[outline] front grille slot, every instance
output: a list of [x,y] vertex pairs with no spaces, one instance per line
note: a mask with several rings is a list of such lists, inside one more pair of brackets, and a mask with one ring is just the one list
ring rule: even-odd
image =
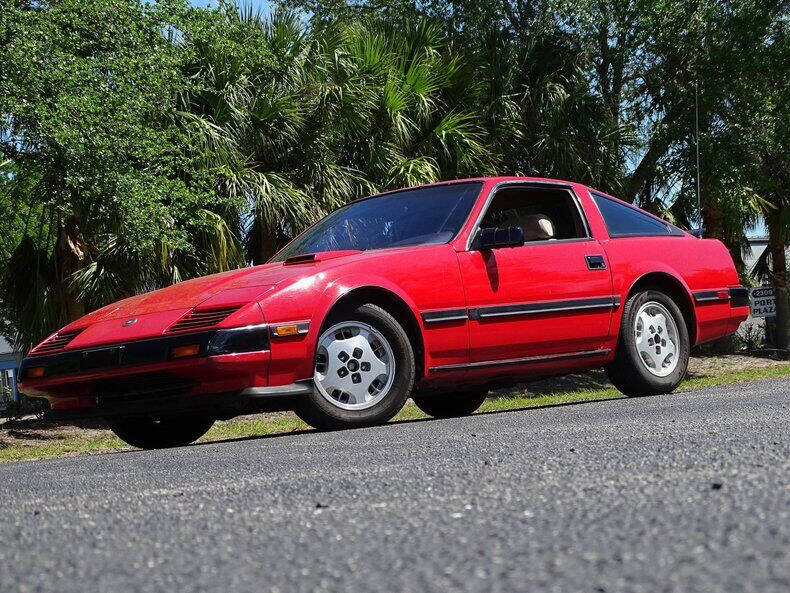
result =
[[32,351],[37,354],[52,352],[65,348],[82,330],[58,333],[53,336],[41,344]]
[[224,308],[204,311],[193,311],[184,316],[167,330],[168,332],[191,331],[212,327],[220,323],[240,308],[237,307]]
[[166,373],[150,373],[97,382],[95,389],[96,394],[95,401],[99,407],[124,403],[140,402],[169,397],[179,396],[188,394],[195,382],[176,377]]

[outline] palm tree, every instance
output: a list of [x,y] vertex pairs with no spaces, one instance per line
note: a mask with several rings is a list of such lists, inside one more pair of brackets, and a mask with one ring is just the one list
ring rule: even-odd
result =
[[588,79],[582,67],[586,56],[571,35],[557,28],[538,28],[520,35],[494,22],[481,36],[475,60],[484,85],[483,106],[487,131],[492,145],[502,156],[502,167],[509,172],[578,180],[615,193],[622,188],[624,181],[620,151],[635,143],[630,128],[614,119],[602,99],[593,93]]
[[241,229],[249,260],[258,263],[266,260],[287,240],[320,215],[353,198],[383,189],[491,171],[494,158],[485,150],[481,126],[462,99],[468,73],[446,47],[441,29],[428,23],[404,24],[397,27],[355,23],[306,32],[303,22],[292,13],[278,10],[266,19],[251,10],[224,10],[228,35],[246,47],[255,46],[257,59],[252,59],[233,45],[187,38],[184,42],[193,44],[195,59],[189,74],[203,82],[186,98],[184,110],[186,123],[218,159],[218,191],[239,200]]

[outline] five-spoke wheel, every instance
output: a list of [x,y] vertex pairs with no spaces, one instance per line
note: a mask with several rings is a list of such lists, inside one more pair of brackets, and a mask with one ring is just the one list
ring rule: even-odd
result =
[[606,367],[608,377],[618,389],[627,395],[634,396],[668,393],[675,389],[685,374],[690,353],[690,341],[684,317],[675,301],[666,294],[656,290],[646,290],[632,295],[623,307],[619,342],[614,361]]
[[649,301],[640,307],[636,315],[634,330],[636,346],[642,361],[648,371],[660,377],[664,377],[672,373],[677,366],[678,360],[677,354],[678,348],[678,332],[676,324],[671,314],[663,304],[653,301]]
[[346,410],[360,410],[374,406],[386,396],[394,381],[396,365],[391,345],[381,332],[368,324],[357,321],[346,321],[331,326],[319,337],[314,375],[315,385],[319,392],[332,404]]
[[332,429],[365,426],[386,422],[402,408],[413,387],[415,375],[415,364],[412,346],[406,331],[386,310],[374,304],[363,304],[335,311],[324,325],[316,346],[314,371],[313,375],[315,390],[300,401],[296,413],[311,426],[321,429]]

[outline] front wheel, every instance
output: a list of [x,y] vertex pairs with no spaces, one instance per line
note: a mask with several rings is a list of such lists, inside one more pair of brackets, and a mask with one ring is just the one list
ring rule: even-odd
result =
[[415,362],[412,346],[404,329],[388,312],[374,304],[365,304],[334,314],[318,339],[315,356],[314,391],[304,398],[295,412],[305,422],[317,429],[339,429],[374,425],[388,421],[402,408],[411,391],[415,376]]
[[479,408],[487,397],[487,390],[479,390],[470,392],[417,395],[412,396],[413,401],[421,411],[435,418],[447,418],[465,416],[470,415]]
[[179,415],[156,418],[108,418],[107,422],[110,428],[120,439],[133,446],[143,449],[156,449],[188,445],[205,434],[215,422],[213,417],[202,415]]
[[639,396],[669,393],[679,385],[687,370],[690,352],[690,342],[687,328],[683,316],[676,303],[664,293],[654,290],[647,290],[634,295],[625,304],[621,321],[620,338],[615,359],[606,369],[608,377],[620,391],[629,396]]

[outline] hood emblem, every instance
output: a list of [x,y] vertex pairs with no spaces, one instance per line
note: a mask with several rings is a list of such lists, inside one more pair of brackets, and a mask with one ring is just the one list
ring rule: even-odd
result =
[[138,319],[135,317],[132,318],[126,321],[121,325],[124,327],[128,327],[136,323],[137,323]]

